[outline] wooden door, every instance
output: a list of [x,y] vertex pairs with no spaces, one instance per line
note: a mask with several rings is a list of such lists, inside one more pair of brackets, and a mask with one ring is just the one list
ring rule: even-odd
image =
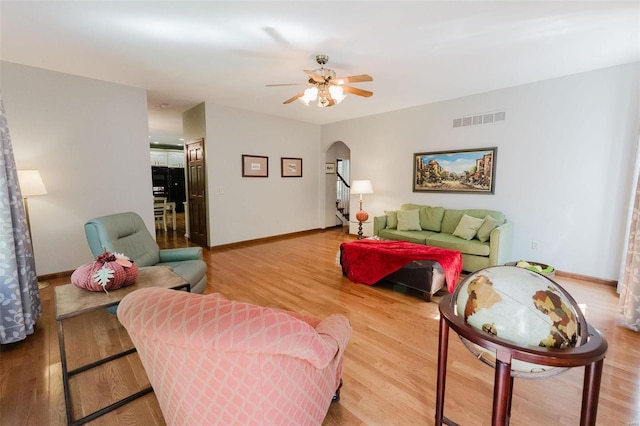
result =
[[189,228],[190,240],[194,243],[208,248],[207,222],[206,205],[207,207],[205,162],[204,151],[204,139],[200,139],[186,144],[187,172],[188,201],[189,215]]

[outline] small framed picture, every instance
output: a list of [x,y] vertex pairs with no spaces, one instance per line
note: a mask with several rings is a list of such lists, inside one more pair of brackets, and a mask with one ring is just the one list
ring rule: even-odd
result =
[[325,162],[325,173],[328,174],[335,174],[336,172],[336,164],[332,162],[332,163],[327,162],[326,164]]
[[268,177],[268,157],[264,156],[242,155],[242,177]]
[[281,177],[302,177],[302,158],[291,158],[281,157]]

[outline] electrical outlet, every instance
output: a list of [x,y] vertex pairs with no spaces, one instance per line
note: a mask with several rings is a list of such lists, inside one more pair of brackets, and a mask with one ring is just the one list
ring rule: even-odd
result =
[[223,195],[224,193],[224,189],[222,188],[216,188],[215,190],[215,194],[218,195]]
[[538,245],[537,241],[532,241],[531,244],[531,249],[535,249],[533,250],[537,249]]

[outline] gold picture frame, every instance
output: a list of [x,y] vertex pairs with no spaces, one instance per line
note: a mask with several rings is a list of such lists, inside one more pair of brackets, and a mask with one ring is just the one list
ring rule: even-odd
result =
[[473,193],[484,194],[495,194],[495,173],[497,153],[497,147],[483,148],[415,153],[413,157],[413,192]]

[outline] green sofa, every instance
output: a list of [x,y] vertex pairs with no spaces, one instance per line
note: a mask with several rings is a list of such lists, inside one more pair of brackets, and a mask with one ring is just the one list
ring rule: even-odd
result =
[[374,235],[381,239],[400,240],[460,251],[463,258],[463,270],[470,272],[490,266],[504,264],[511,260],[513,224],[506,221],[504,214],[498,211],[482,209],[450,209],[413,204],[403,204],[398,211],[385,211],[385,215],[374,217]]

